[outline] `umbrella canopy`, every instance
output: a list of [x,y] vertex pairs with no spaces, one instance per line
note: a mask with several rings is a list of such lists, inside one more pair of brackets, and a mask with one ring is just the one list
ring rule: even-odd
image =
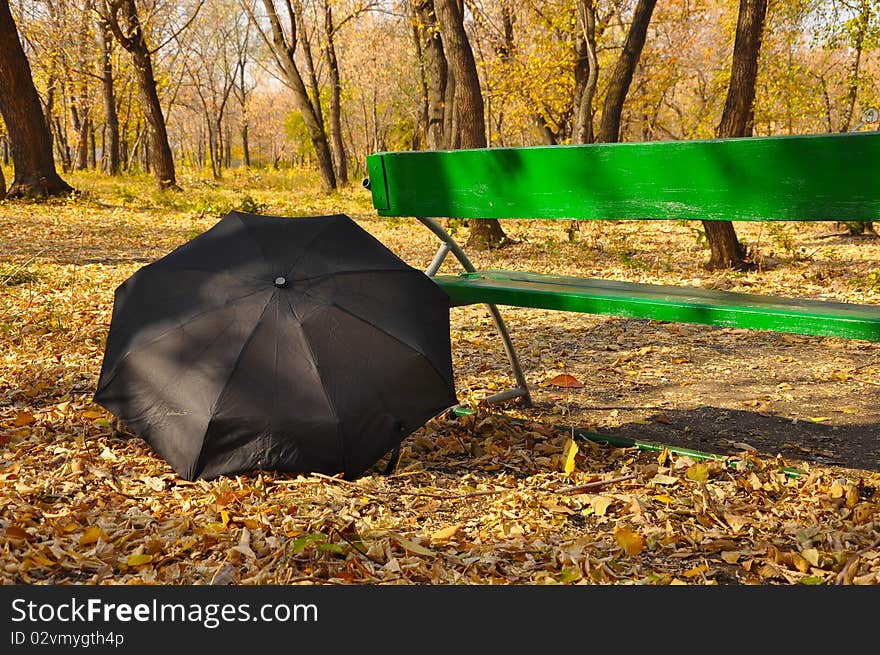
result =
[[113,312],[95,399],[162,455],[181,477],[191,481],[261,469],[305,473],[344,474],[348,479],[358,477],[432,417],[456,403],[450,351],[449,298],[427,275],[409,266],[346,215],[294,219],[232,212],[203,234],[139,270],[116,289]]

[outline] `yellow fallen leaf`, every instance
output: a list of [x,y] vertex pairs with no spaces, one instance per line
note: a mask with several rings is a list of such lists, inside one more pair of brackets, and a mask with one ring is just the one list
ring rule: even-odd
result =
[[226,510],[221,510],[220,515],[221,513],[221,519],[224,526],[228,524],[230,520],[230,516]]
[[92,410],[85,410],[81,415],[83,419],[92,420],[102,418],[105,416],[104,413],[98,411]]
[[653,496],[653,499],[666,504],[672,503],[675,499],[673,497],[667,494],[660,494]]
[[136,554],[128,557],[126,562],[128,566],[133,567],[141,566],[149,563],[153,560],[153,556],[148,554]]
[[796,569],[802,573],[807,573],[810,569],[810,565],[807,560],[797,553],[792,552],[791,556],[791,560]]
[[704,482],[708,479],[708,466],[704,463],[695,463],[688,468],[686,474],[687,479],[695,481]]
[[809,421],[810,420],[817,423],[831,420],[831,418],[829,417],[809,417]]
[[31,560],[40,566],[46,567],[50,567],[55,565],[54,561],[45,556],[40,554],[36,554],[31,557]]
[[447,541],[453,538],[457,534],[460,529],[461,525],[452,525],[435,531],[430,535],[431,541]]
[[428,556],[436,556],[436,552],[399,535],[395,535],[395,539],[405,550],[419,555]]
[[576,442],[572,439],[568,439],[565,448],[563,457],[564,459],[564,463],[563,470],[566,475],[570,475],[575,469],[575,456],[577,455],[579,448]]
[[598,495],[590,498],[590,504],[596,516],[604,516],[606,513],[608,508],[614,501],[614,499],[604,496]]
[[90,526],[80,538],[79,543],[81,545],[86,545],[95,543],[100,539],[107,540],[107,536],[101,528],[97,526]]
[[692,578],[700,575],[708,570],[708,566],[704,564],[701,564],[686,571],[681,574],[688,578]]
[[810,565],[817,568],[821,568],[820,565],[820,555],[818,550],[814,548],[809,548],[801,551],[800,554]]
[[628,555],[637,555],[641,553],[644,545],[644,540],[641,535],[625,528],[617,528],[614,533],[614,537],[618,544],[624,551]]

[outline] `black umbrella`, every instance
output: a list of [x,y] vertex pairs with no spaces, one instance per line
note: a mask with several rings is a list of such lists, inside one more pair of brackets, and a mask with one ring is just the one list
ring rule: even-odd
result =
[[292,219],[232,212],[203,234],[138,271],[116,289],[112,318],[95,399],[153,447],[184,479],[195,480],[261,469],[303,473],[316,472],[358,477],[432,417],[456,403],[450,352],[448,296],[425,274],[409,266],[346,215]]

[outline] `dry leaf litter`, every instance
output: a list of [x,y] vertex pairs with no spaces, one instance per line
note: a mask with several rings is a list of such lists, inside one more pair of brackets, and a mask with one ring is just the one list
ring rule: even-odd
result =
[[[294,476],[267,471],[192,483],[181,480],[147,445],[92,402],[116,286],[136,270],[211,226],[220,217],[205,211],[155,205],[95,188],[84,199],[40,205],[0,203],[0,292],[0,582],[7,584],[428,584],[871,585],[880,583],[880,453],[878,396],[880,344],[517,309],[503,310],[532,386],[535,407],[485,407],[481,399],[511,384],[506,363],[488,314],[479,306],[451,310],[453,354],[460,401],[475,410],[469,417],[439,416],[406,440],[396,473],[383,477],[381,461],[372,474],[352,482],[322,475]],[[874,237],[843,237],[829,225],[746,226],[739,235],[760,254],[761,270],[747,273],[707,272],[700,267],[707,254],[692,226],[673,222],[585,225],[571,241],[561,223],[518,221],[504,224],[514,243],[498,251],[472,253],[479,265],[877,304],[880,244]],[[291,216],[346,212],[414,266],[427,266],[436,243],[413,222],[376,219],[360,191],[309,197],[275,190],[259,196],[264,212]],[[652,449],[598,443],[555,427],[569,424],[625,438],[685,447]],[[466,239],[467,227],[452,224],[459,238]]]

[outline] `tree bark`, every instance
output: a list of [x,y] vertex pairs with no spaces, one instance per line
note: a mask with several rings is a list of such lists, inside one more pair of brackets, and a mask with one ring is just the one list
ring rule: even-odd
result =
[[112,49],[113,45],[111,27],[102,19],[99,23],[102,64],[102,93],[105,117],[105,138],[102,158],[104,172],[112,176],[118,175],[120,171],[120,142],[119,121],[116,106],[112,62]]
[[413,3],[413,10],[419,24],[419,35],[421,39],[427,89],[427,111],[426,140],[428,149],[442,149],[445,143],[444,124],[445,103],[448,80],[448,65],[438,25],[433,0],[421,0]]
[[331,87],[329,136],[336,169],[336,178],[339,185],[344,186],[348,184],[348,174],[347,157],[342,136],[341,109],[341,86],[340,73],[334,41],[335,33],[331,4],[325,0],[324,23],[326,35],[325,57],[327,61]]
[[[745,137],[751,136],[753,125],[753,107],[758,66],[758,60],[768,0],[740,0],[739,12],[734,47],[730,82],[724,108],[717,132],[719,138]],[[706,266],[710,269],[730,268],[745,269],[752,267],[746,260],[746,250],[739,241],[731,221],[701,221],[712,253]]]
[[591,143],[594,139],[593,124],[593,102],[597,87],[599,67],[597,58],[595,9],[593,0],[579,0],[577,4],[577,33],[575,43],[576,62],[575,69],[575,79],[576,83],[575,98],[577,103],[573,133],[573,142],[581,144]]
[[605,99],[601,121],[595,141],[612,143],[619,141],[622,109],[631,84],[634,72],[640,58],[646,38],[647,30],[657,0],[638,0],[624,46],[611,77]]
[[[435,0],[435,7],[440,27],[445,50],[455,83],[455,109],[461,148],[486,148],[486,141],[484,106],[474,56],[463,23],[463,11],[456,0]],[[475,219],[468,222],[471,230],[467,245],[477,248],[489,248],[501,246],[505,242],[506,237],[497,219]]]
[[0,0],[0,112],[7,127],[14,169],[14,179],[6,195],[11,198],[22,197],[40,198],[70,194],[73,190],[57,173],[52,152],[52,139],[32,77],[30,66],[23,49],[7,0]]
[[149,49],[146,42],[134,0],[109,0],[108,22],[115,38],[131,54],[139,90],[142,98],[144,115],[148,126],[149,139],[143,146],[149,158],[144,162],[153,172],[161,189],[178,189],[173,155],[168,140],[166,125],[159,98]]

